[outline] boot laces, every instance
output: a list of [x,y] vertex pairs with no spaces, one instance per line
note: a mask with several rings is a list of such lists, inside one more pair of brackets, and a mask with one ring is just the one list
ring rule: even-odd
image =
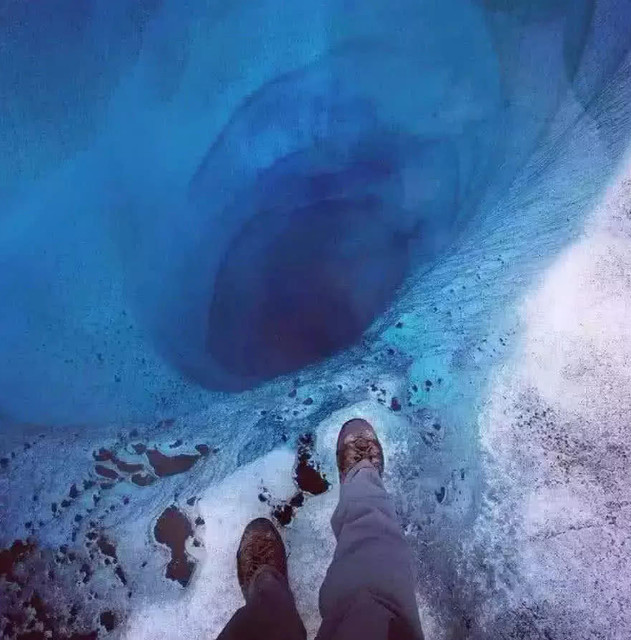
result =
[[349,462],[355,464],[366,459],[374,463],[379,462],[379,448],[377,442],[372,438],[368,438],[361,436],[357,436],[350,444],[348,448],[349,457]]
[[275,567],[275,548],[274,541],[266,535],[254,536],[248,545],[245,551],[246,556],[244,565],[244,577],[248,582],[257,570],[262,566],[270,565]]

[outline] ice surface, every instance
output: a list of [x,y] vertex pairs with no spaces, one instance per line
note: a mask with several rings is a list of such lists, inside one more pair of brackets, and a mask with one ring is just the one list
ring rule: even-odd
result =
[[[62,638],[78,632],[133,638],[213,637],[241,601],[232,563],[241,528],[250,517],[273,514],[297,493],[292,474],[301,435],[315,434],[314,457],[333,485],[325,494],[306,498],[282,531],[290,553],[291,581],[311,637],[318,627],[317,590],[334,548],[328,522],[338,494],[332,442],[342,421],[358,414],[373,420],[386,441],[388,485],[417,561],[419,606],[427,638],[629,638],[629,425],[631,421],[630,249],[631,11],[627,0],[542,0],[372,1],[264,2],[96,1],[81,7],[68,1],[0,2],[0,297],[0,540],[3,551],[0,632],[10,636],[38,624]],[[170,553],[153,532],[160,515],[173,506],[192,523],[185,550],[195,569],[185,585],[166,576]],[[152,464],[153,449],[174,459],[164,474]]]
[[[499,369],[493,377],[479,422],[482,449],[487,459],[488,486],[484,513],[476,522],[471,550],[477,545],[511,589],[501,608],[490,602],[485,608],[491,623],[533,637],[552,632],[554,637],[596,638],[623,638],[628,635],[631,571],[627,549],[630,532],[628,450],[631,409],[628,391],[631,372],[631,332],[628,320],[631,309],[631,237],[630,232],[631,170],[628,166],[591,221],[584,237],[566,249],[543,275],[539,286],[526,297],[522,311],[524,332],[512,361]],[[489,555],[489,549],[501,550],[501,557]]]
[[[287,448],[280,448],[241,468],[199,498],[199,510],[206,523],[203,535],[204,551],[202,564],[190,587],[191,593],[166,607],[160,604],[151,604],[134,612],[126,633],[129,638],[171,638],[177,636],[216,637],[243,600],[234,569],[234,553],[245,525],[254,517],[268,516],[269,506],[258,499],[257,486],[279,499],[289,499],[295,491],[292,475],[295,453]],[[296,595],[297,605],[310,636],[314,636],[320,622],[317,607],[318,590],[334,550],[334,539],[330,530],[329,519],[336,505],[339,489],[333,453],[340,424],[356,415],[365,415],[378,429],[391,455],[396,454],[396,447],[390,445],[390,439],[402,426],[403,420],[377,404],[364,402],[348,406],[333,413],[320,424],[315,434],[319,450],[329,453],[322,458],[322,466],[335,486],[324,495],[308,497],[297,518],[283,531],[287,547],[292,589]]]

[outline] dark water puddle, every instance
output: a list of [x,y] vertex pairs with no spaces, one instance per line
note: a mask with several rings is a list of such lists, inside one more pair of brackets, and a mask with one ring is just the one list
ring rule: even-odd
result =
[[267,489],[263,488],[258,497],[260,501],[269,503],[272,507],[271,516],[282,526],[286,526],[291,523],[298,509],[304,505],[305,494],[314,495],[319,495],[326,492],[330,486],[325,474],[321,470],[320,466],[314,458],[315,439],[313,433],[305,433],[299,437],[298,442],[296,466],[294,472],[294,480],[299,490],[288,500],[276,503],[272,499]]
[[115,545],[104,536],[102,535],[97,538],[97,545],[100,551],[105,555],[113,559],[113,560],[117,560],[117,554]]
[[105,611],[100,614],[99,619],[100,623],[108,632],[113,630],[116,626],[117,622],[115,614],[111,611]]
[[214,453],[218,453],[219,449],[215,448],[211,449],[209,445],[207,444],[202,444],[204,443],[195,445],[195,449],[204,457],[207,457],[211,452]]
[[300,436],[298,443],[297,460],[297,464],[294,474],[294,478],[298,486],[303,491],[315,495],[322,494],[328,490],[330,483],[326,480],[326,476],[320,469],[320,465],[315,462],[313,458],[313,452],[315,444],[313,433],[307,433]]
[[183,587],[187,586],[195,567],[195,563],[190,559],[185,550],[186,539],[193,536],[193,528],[187,517],[175,506],[170,506],[159,516],[154,529],[154,533],[156,541],[169,547],[171,554],[171,559],[166,568],[166,577],[179,582]]
[[117,566],[115,570],[115,574],[122,584],[125,586],[127,585],[127,579],[125,574],[123,570],[120,566]]
[[281,526],[287,526],[292,520],[294,516],[294,510],[289,503],[281,503],[275,507],[272,511],[272,515]]
[[[303,506],[304,502],[304,495],[300,490],[289,501],[280,503],[273,507],[272,511],[272,515],[281,526],[288,526],[296,514],[296,509]],[[260,499],[263,494],[261,494]]]
[[116,466],[118,470],[124,473],[133,473],[141,471],[145,468],[142,464],[130,463],[120,459],[119,457],[110,450],[101,447],[98,452],[94,452],[93,455],[94,459],[98,462],[110,462]]
[[124,473],[134,473],[142,471],[145,467],[141,464],[129,463],[115,458],[114,463],[119,470]]
[[13,571],[16,565],[24,560],[35,548],[35,544],[31,542],[24,542],[21,540],[16,540],[12,543],[11,548],[0,550],[0,577],[5,577],[8,581],[15,582],[16,580]]
[[164,477],[183,473],[189,470],[202,456],[200,455],[179,454],[174,456],[166,456],[156,449],[151,449],[146,451],[147,458],[155,473],[159,477]]
[[143,487],[148,486],[152,484],[156,481],[156,477],[150,474],[144,473],[136,473],[131,476],[131,482],[137,485]]
[[[122,474],[135,485],[145,487],[154,483],[157,479],[188,472],[201,457],[207,457],[212,453],[216,453],[218,449],[211,448],[208,444],[202,443],[195,445],[196,454],[179,454],[171,456],[165,455],[156,448],[148,449],[145,444],[139,442],[129,445],[137,455],[145,455],[155,475],[148,472],[144,464],[123,460],[110,449],[102,447],[91,455],[97,463],[108,463],[117,469],[105,464],[95,464],[95,473],[109,480],[119,480]],[[184,441],[180,438],[170,444],[169,448],[177,448],[183,445]]]
[[95,465],[95,472],[102,477],[107,478],[112,480],[116,480],[120,478],[117,472],[110,468],[103,465]]
[[98,452],[93,452],[93,456],[96,461],[101,462],[111,461],[113,455],[111,451],[102,447]]

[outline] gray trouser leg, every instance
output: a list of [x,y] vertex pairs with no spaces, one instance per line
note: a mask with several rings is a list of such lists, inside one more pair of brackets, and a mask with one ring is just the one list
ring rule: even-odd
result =
[[423,638],[414,592],[411,553],[400,529],[391,499],[385,489],[378,473],[368,461],[362,461],[350,471],[341,487],[339,503],[330,522],[337,540],[337,547],[320,592],[320,610],[323,620],[317,640],[380,640],[406,638]]
[[306,640],[306,631],[296,609],[294,599],[286,582],[273,570],[266,570],[257,576],[250,586],[246,605],[236,612],[216,640]]

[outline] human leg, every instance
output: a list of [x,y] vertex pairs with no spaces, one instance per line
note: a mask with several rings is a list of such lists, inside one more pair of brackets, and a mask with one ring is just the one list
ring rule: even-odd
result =
[[414,580],[412,572],[412,555],[398,523],[393,503],[382,482],[383,454],[378,439],[371,426],[363,421],[352,421],[343,427],[338,444],[338,462],[341,478],[340,499],[331,521],[338,545],[320,592],[320,608],[323,620],[318,640],[351,640],[355,638],[382,640],[398,638],[423,639],[414,592]]
[[244,532],[237,556],[237,567],[239,580],[246,601],[245,605],[236,612],[219,636],[217,640],[305,640],[306,634],[303,624],[297,612],[287,579],[287,566],[284,545],[273,524],[268,519],[260,518],[251,522]]

